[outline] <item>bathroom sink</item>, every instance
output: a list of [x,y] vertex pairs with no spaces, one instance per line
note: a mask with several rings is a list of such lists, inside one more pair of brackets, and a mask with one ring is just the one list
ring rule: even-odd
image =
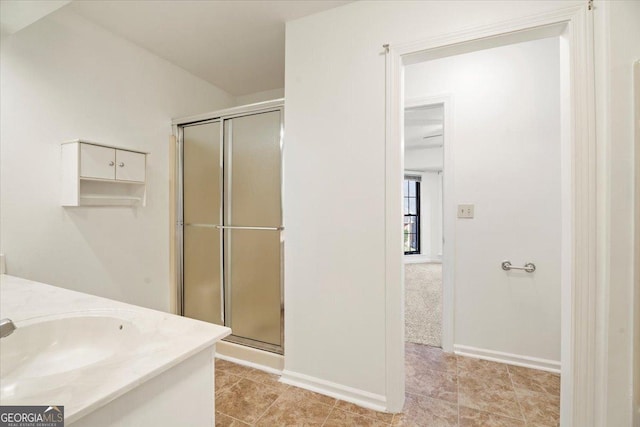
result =
[[134,324],[121,316],[100,314],[85,314],[79,315],[71,315],[62,317],[33,319],[31,321],[17,322],[17,329],[10,335],[2,339],[0,343],[0,398],[3,404],[8,404],[15,399],[20,399],[71,383],[89,367],[95,367],[106,363],[131,351],[136,346],[140,332]]

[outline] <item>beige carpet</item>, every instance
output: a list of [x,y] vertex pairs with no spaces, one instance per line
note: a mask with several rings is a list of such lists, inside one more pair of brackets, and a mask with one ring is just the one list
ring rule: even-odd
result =
[[406,341],[430,346],[441,347],[442,323],[442,264],[425,263],[405,264],[405,337]]

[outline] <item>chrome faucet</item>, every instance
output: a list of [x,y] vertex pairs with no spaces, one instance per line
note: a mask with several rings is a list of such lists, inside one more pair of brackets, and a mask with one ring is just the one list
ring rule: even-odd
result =
[[0,338],[4,338],[10,335],[17,328],[14,324],[11,319],[7,318],[0,320]]

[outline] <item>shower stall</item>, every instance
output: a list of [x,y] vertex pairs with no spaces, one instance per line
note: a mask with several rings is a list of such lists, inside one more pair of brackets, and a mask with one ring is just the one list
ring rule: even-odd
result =
[[177,237],[176,246],[178,293],[178,311],[184,316],[231,327],[232,332],[227,341],[276,353],[283,354],[283,251],[282,196],[283,100],[278,100],[174,121],[177,143]]

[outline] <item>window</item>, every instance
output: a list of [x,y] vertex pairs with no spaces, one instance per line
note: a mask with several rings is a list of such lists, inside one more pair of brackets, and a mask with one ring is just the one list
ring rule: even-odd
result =
[[420,177],[414,176],[405,176],[404,185],[404,195],[403,199],[404,205],[404,254],[420,254]]

